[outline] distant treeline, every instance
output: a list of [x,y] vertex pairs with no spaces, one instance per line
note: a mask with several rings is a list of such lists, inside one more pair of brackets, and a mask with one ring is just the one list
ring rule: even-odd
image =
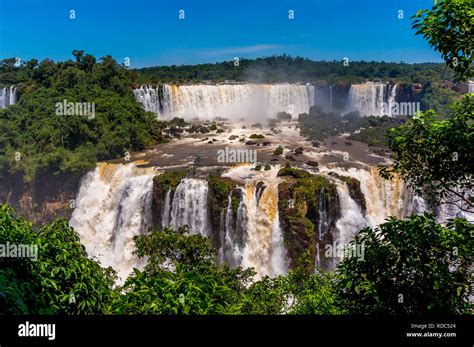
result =
[[191,65],[149,67],[135,70],[137,83],[201,82],[206,81],[221,82],[225,81],[262,82],[272,83],[279,82],[305,82],[324,81],[333,82],[337,81],[360,82],[367,80],[382,80],[387,81],[391,80],[409,83],[423,83],[442,80],[452,80],[452,75],[442,63],[422,63],[416,64],[385,62],[348,61],[348,65],[342,61],[314,61],[305,58],[283,55],[253,59],[241,59],[237,61],[229,61],[214,63]]
[[[275,83],[280,82],[298,82],[309,83],[317,81],[326,81],[330,83],[341,81],[352,83],[370,80],[394,81],[406,83],[419,83],[424,84],[435,81],[446,80],[452,80],[453,76],[443,63],[420,63],[416,64],[385,62],[348,61],[348,65],[342,61],[313,61],[306,58],[283,55],[251,59],[243,59],[205,64],[160,66],[129,70],[129,77],[135,84],[185,82],[193,83],[200,82],[222,82],[226,81]],[[52,60],[48,59],[40,63],[35,59],[17,64],[15,58],[0,60],[0,85],[15,85],[27,81],[30,77],[32,69],[47,62],[52,64]]]

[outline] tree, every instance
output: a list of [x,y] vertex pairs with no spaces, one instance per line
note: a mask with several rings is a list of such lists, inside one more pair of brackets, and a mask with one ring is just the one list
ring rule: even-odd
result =
[[417,30],[416,35],[423,35],[430,45],[440,52],[448,67],[452,69],[458,79],[465,81],[469,78],[474,76],[472,65],[474,50],[474,42],[473,38],[474,28],[474,4],[473,0],[437,0],[431,10],[419,10],[413,17],[414,21],[413,28]]
[[[392,130],[389,134],[389,146],[394,153],[395,162],[391,170],[382,167],[381,172],[385,178],[390,178],[393,172],[399,173],[405,179],[418,195],[426,196],[431,205],[447,203],[455,205],[463,211],[474,212],[474,201],[472,196],[474,167],[472,149],[474,145],[474,97],[468,94],[461,102],[453,105],[454,112],[443,120],[432,111],[418,114],[404,126]],[[473,75],[472,63],[473,45],[472,35],[474,22],[474,12],[472,8],[472,1],[450,0],[451,1],[440,0],[429,10],[420,10],[414,17],[414,28],[418,29],[417,34],[423,34],[430,44],[440,51],[448,67],[452,68],[458,78],[464,81]]]
[[440,120],[434,111],[428,111],[417,115],[403,126],[389,130],[389,146],[394,154],[394,163],[391,169],[382,168],[381,173],[386,178],[390,178],[393,172],[398,173],[407,182],[414,192],[426,198],[431,205],[442,204],[453,204],[463,211],[474,212],[474,202],[472,197],[474,165],[474,155],[472,150],[474,146],[474,97],[467,95],[462,102],[454,104],[454,113],[445,120]]
[[200,235],[190,235],[186,227],[174,230],[167,228],[161,231],[153,231],[146,235],[142,235],[135,238],[138,256],[148,258],[148,262],[143,271],[135,269],[119,290],[124,295],[119,295],[113,305],[113,312],[120,314],[234,314],[240,312],[240,300],[242,293],[253,274],[253,270],[231,269],[226,265],[216,265],[217,252],[211,247],[208,239]]
[[337,287],[343,306],[348,308],[349,312],[357,314],[418,314],[439,313],[462,314],[470,313],[471,307],[469,300],[471,277],[470,267],[474,260],[474,241],[471,236],[474,231],[474,225],[462,219],[455,219],[446,227],[437,224],[433,215],[426,214],[419,216],[414,215],[405,220],[392,218],[375,229],[365,228],[359,232],[349,246],[351,247],[362,246],[363,257],[347,257],[337,267],[338,278]]
[[0,257],[0,313],[19,314],[94,314],[107,313],[112,297],[111,287],[114,280],[114,272],[110,269],[103,269],[96,261],[89,259],[84,247],[80,242],[79,235],[62,220],[58,220],[50,225],[43,226],[37,234],[33,229],[32,224],[20,218],[15,218],[13,210],[3,204],[0,208],[0,246],[21,248],[30,247],[30,253],[23,254],[12,254]]

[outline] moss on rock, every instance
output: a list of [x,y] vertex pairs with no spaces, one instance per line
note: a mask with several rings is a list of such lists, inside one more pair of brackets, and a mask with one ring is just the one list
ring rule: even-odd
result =
[[[286,247],[289,256],[291,268],[301,268],[308,272],[314,271],[318,243],[320,249],[324,250],[324,243],[332,242],[334,228],[339,212],[339,201],[336,185],[323,176],[314,175],[306,171],[293,168],[285,168],[279,171],[279,176],[288,178],[279,185],[279,209]],[[329,231],[324,235],[319,235],[318,227],[320,219],[320,199],[325,199],[325,205]]]

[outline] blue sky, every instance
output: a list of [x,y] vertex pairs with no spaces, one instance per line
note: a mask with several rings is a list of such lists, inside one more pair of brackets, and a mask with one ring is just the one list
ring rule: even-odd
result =
[[[316,60],[340,60],[346,57],[352,60],[411,62],[440,61],[440,56],[420,37],[415,37],[409,17],[421,8],[430,8],[433,0],[86,0],[0,0],[0,59],[11,57],[63,60],[71,58],[72,49],[82,49],[98,57],[110,54],[120,61],[126,57],[130,57],[131,67],[189,64],[230,60],[237,56],[251,58],[285,53],[294,56],[301,56]],[[180,20],[177,14],[181,9],[185,11],[185,20]],[[69,19],[69,10],[75,10],[76,20]],[[288,10],[293,10],[295,15],[293,20],[288,19]],[[403,10],[404,19],[398,19],[398,10]]]

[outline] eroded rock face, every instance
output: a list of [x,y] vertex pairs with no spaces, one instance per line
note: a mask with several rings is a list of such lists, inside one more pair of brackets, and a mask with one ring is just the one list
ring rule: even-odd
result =
[[167,172],[157,176],[156,175],[153,179],[152,210],[152,224],[155,229],[159,229],[163,228],[162,221],[162,214],[166,198],[167,193],[171,188],[171,195],[170,197],[172,202],[174,192],[177,187],[181,181],[182,178],[186,177],[186,172],[180,171],[175,171],[173,172]]
[[11,176],[3,177],[0,182],[0,204],[8,203],[15,211],[16,215],[27,219],[39,225],[50,223],[58,218],[69,219],[73,211],[75,198],[79,189],[80,179],[80,175],[71,175],[55,176],[49,173],[39,174],[34,182],[25,183],[20,176]]
[[361,186],[360,181],[354,178],[350,177],[344,177],[344,179],[348,188],[349,192],[349,194],[351,197],[358,205],[361,209],[362,213],[365,215],[367,209],[366,204],[365,197],[361,190]]
[[[202,208],[209,208],[211,227],[211,241],[214,247],[221,249],[223,242],[223,234],[225,230],[225,218],[229,201],[229,194],[231,194],[232,210],[233,214],[235,214],[240,200],[240,190],[236,188],[235,182],[228,178],[220,177],[220,173],[211,173],[208,178],[208,184],[209,188],[208,193],[208,206]],[[233,218],[234,222],[237,218]]]
[[356,202],[361,209],[362,213],[365,215],[367,209],[365,197],[361,189],[360,181],[355,178],[350,177],[346,176],[342,176],[334,172],[329,172],[329,175],[333,177],[346,183],[349,193],[350,197]]
[[324,251],[325,245],[333,242],[335,233],[335,223],[339,216],[339,199],[336,186],[323,176],[313,175],[301,170],[294,169],[281,172],[285,180],[279,186],[279,210],[280,220],[283,230],[286,247],[290,261],[290,268],[302,267],[310,273],[314,270],[319,248],[319,262],[323,268],[329,260],[325,260]]

